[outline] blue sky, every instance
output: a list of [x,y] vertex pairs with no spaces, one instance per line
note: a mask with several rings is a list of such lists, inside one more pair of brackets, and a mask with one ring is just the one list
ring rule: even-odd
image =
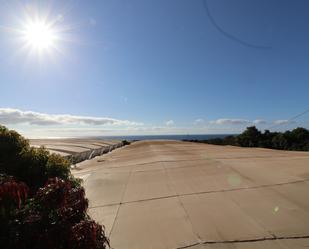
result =
[[[283,130],[301,126],[309,128],[309,113],[293,122],[286,122],[289,118],[309,108],[309,76],[308,71],[309,59],[309,1],[302,0],[206,0],[211,14],[222,30],[253,46],[247,46],[226,36],[215,27],[207,14],[203,0],[129,0],[113,0],[81,1],[5,1],[0,6],[0,70],[1,80],[0,103],[0,122],[30,137],[49,136],[161,134],[233,133],[242,131],[245,127],[254,124],[263,129],[279,124],[285,124],[273,129]],[[54,20],[60,39],[55,42],[55,48],[39,53],[26,47],[18,32],[22,30],[27,17],[31,19],[35,15],[46,18],[46,23]],[[252,45],[263,46],[268,48],[257,48]]]

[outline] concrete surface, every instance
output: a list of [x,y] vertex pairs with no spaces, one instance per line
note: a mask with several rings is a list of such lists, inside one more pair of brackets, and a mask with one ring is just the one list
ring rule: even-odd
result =
[[106,227],[113,249],[146,249],[150,248],[161,249],[189,248],[196,249],[299,249],[309,248],[309,152],[292,152],[253,148],[243,148],[227,146],[220,146],[173,141],[141,141],[94,159],[80,163],[74,171],[75,176],[83,178],[87,196],[90,201],[90,215]]
[[30,145],[34,147],[39,147],[43,146],[52,153],[56,153],[72,161],[73,164],[89,159],[93,158],[111,151],[123,145],[121,141],[115,140],[107,140],[85,139],[74,139],[30,139]]

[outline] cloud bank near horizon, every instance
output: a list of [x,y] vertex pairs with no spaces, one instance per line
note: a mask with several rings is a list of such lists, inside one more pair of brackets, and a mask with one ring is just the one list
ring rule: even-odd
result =
[[7,124],[26,124],[43,126],[62,125],[78,124],[93,125],[97,126],[98,125],[128,126],[139,126],[144,124],[142,123],[129,121],[127,120],[122,120],[104,117],[99,117],[79,116],[67,114],[49,114],[37,112],[29,111],[23,111],[18,109],[6,108],[0,108],[0,123]]
[[286,120],[281,120],[267,121],[263,119],[257,119],[253,120],[238,118],[222,118],[215,120],[208,120],[201,118],[193,120],[189,123],[182,124],[171,119],[164,122],[164,125],[138,122],[133,121],[116,119],[108,117],[99,117],[83,116],[67,114],[52,114],[30,111],[24,111],[19,109],[9,108],[0,108],[0,123],[18,131],[29,137],[44,137],[48,136],[57,137],[74,136],[85,136],[124,135],[157,135],[180,134],[234,134],[242,132],[246,127],[255,125],[260,129],[266,129],[272,125],[287,125],[297,123]]
[[244,119],[235,119],[223,118],[221,119],[214,120],[209,122],[210,124],[223,125],[265,125],[270,123],[263,119],[250,120]]

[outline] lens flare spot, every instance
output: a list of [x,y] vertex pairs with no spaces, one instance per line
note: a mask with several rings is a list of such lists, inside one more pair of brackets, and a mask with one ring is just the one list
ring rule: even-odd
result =
[[274,206],[273,213],[275,214],[279,212],[279,207],[277,205],[275,208]]
[[241,183],[241,177],[237,174],[230,174],[228,177],[228,184],[229,182],[230,186],[235,187],[240,185]]

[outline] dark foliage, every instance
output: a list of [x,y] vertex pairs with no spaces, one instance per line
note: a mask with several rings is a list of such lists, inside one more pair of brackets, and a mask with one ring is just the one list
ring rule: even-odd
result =
[[5,174],[0,174],[0,208],[3,210],[7,209],[12,206],[15,207],[16,205],[19,209],[20,208],[23,201],[24,203],[27,198],[29,189],[28,188],[26,184],[22,182],[18,182],[13,178],[15,177],[4,175]]
[[246,147],[258,147],[259,143],[262,139],[262,135],[260,131],[254,126],[250,127],[248,127],[244,132],[236,137],[236,143],[241,146]]
[[106,238],[103,231],[102,226],[99,226],[98,224],[91,220],[84,220],[79,223],[73,226],[70,239],[71,239],[70,243],[72,248],[95,249],[105,249],[107,244],[109,246],[109,242]]
[[28,185],[32,192],[34,192],[47,181],[48,178],[53,177],[59,177],[66,180],[70,174],[69,162],[58,155],[50,155],[48,151],[43,148],[34,148],[30,147],[29,142],[16,132],[9,130],[3,126],[0,125],[0,173],[3,173],[14,176],[17,180],[25,182]]
[[130,145],[131,143],[129,141],[125,140],[123,140],[122,143],[125,147],[125,145]]
[[81,186],[81,182],[70,174],[69,163],[58,155],[51,155],[43,148],[34,149],[30,147],[28,141],[14,131],[10,131],[4,127],[0,125],[0,237],[0,242],[1,248],[8,249],[39,249],[43,248],[50,249],[105,249],[109,244],[108,240],[105,235],[103,227],[94,221],[87,215],[88,201],[85,197],[85,191]]
[[18,212],[15,219],[14,224],[18,232],[17,237],[15,234],[14,247],[24,249],[33,248],[37,249],[42,248],[53,249],[53,248],[104,249],[108,243],[102,227],[89,218],[86,212],[89,203],[85,197],[85,193],[83,188],[79,186],[75,187],[70,181],[66,181],[56,178],[50,178],[44,187],[39,189],[36,194],[23,209]]
[[190,140],[193,142],[199,142],[211,144],[222,145],[230,145],[246,147],[259,147],[276,149],[287,150],[305,151],[309,151],[309,130],[302,128],[297,128],[291,131],[287,131],[283,133],[279,132],[270,132],[269,130],[265,130],[263,133],[254,126],[247,128],[242,134],[235,136],[228,136],[224,138],[218,138],[200,141],[194,140]]
[[13,177],[2,174],[0,176],[0,241],[2,246],[8,245],[9,240],[10,228],[10,223],[15,217],[17,211],[25,202],[28,196],[28,188],[25,183],[16,181],[17,180]]

